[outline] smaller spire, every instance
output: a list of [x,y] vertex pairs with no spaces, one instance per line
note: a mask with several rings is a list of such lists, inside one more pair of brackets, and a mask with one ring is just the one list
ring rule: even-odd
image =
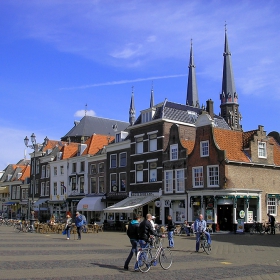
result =
[[85,117],[87,113],[87,104],[85,104]]
[[133,125],[135,122],[135,114],[136,112],[134,104],[134,88],[132,85],[132,90],[131,99],[129,113],[129,121],[130,125]]
[[151,109],[154,105],[154,97],[153,84],[153,80],[152,83],[151,91],[150,102],[150,107]]

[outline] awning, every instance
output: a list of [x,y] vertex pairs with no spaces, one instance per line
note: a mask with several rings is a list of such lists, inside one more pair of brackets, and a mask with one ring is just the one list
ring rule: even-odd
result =
[[0,187],[0,193],[9,193],[9,187],[7,186],[5,187]]
[[49,199],[47,198],[43,198],[45,199],[40,199],[35,202],[34,203],[34,207],[38,207],[40,205],[44,203]]
[[80,200],[77,206],[77,210],[80,211],[103,211],[103,210],[105,206],[104,202],[101,202],[101,200],[103,196],[94,196],[92,197],[85,197]]
[[131,213],[136,209],[145,205],[152,201],[160,197],[157,195],[154,196],[152,195],[149,196],[135,196],[129,197],[117,203],[112,206],[108,207],[104,209],[104,212],[112,212],[127,213]]

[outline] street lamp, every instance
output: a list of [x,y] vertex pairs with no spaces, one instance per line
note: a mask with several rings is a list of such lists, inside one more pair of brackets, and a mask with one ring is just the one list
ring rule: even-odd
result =
[[29,203],[29,210],[30,226],[32,226],[35,219],[34,218],[34,198],[36,179],[36,152],[40,151],[39,150],[39,148],[44,148],[48,143],[49,140],[46,136],[43,143],[44,144],[37,144],[36,139],[36,137],[34,133],[32,133],[31,138],[31,145],[27,145],[29,144],[29,139],[27,136],[24,138],[24,142],[26,146],[26,147],[30,148],[34,150],[33,159],[33,166],[31,163],[31,173],[33,176],[32,180],[33,182],[32,189],[30,188],[32,192],[32,197],[31,206]]

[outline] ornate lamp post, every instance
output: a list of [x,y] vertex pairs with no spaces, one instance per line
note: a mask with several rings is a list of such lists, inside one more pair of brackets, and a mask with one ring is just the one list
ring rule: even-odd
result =
[[30,189],[32,193],[32,198],[31,205],[29,202],[29,214],[30,224],[31,228],[34,228],[33,225],[35,219],[34,216],[34,198],[36,179],[36,152],[40,151],[39,150],[39,148],[41,148],[45,147],[48,143],[49,140],[46,136],[43,143],[44,144],[37,144],[36,139],[36,137],[34,133],[32,133],[31,138],[31,145],[27,145],[29,144],[29,140],[27,136],[24,138],[24,142],[26,146],[26,147],[30,148],[34,150],[33,157],[33,164],[31,164],[31,171],[33,184],[31,184],[31,188]]

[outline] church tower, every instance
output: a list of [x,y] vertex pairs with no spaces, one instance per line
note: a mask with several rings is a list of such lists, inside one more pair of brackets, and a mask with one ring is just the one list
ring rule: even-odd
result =
[[221,115],[233,130],[243,130],[240,124],[241,116],[239,112],[238,96],[236,91],[234,79],[232,66],[231,59],[231,55],[228,42],[226,24],[225,26],[225,39],[224,50],[223,57],[224,55],[223,69],[222,92],[220,95],[221,104],[220,107],[221,111]]
[[136,112],[134,104],[134,97],[133,86],[132,88],[132,92],[130,105],[129,114],[129,121],[130,125],[133,125],[135,122],[135,116]]
[[192,45],[192,39],[191,41],[190,58],[189,63],[189,67],[188,65],[189,70],[188,77],[188,81],[187,94],[186,105],[194,106],[195,107],[199,107],[198,90],[197,91],[196,75],[194,61]]

